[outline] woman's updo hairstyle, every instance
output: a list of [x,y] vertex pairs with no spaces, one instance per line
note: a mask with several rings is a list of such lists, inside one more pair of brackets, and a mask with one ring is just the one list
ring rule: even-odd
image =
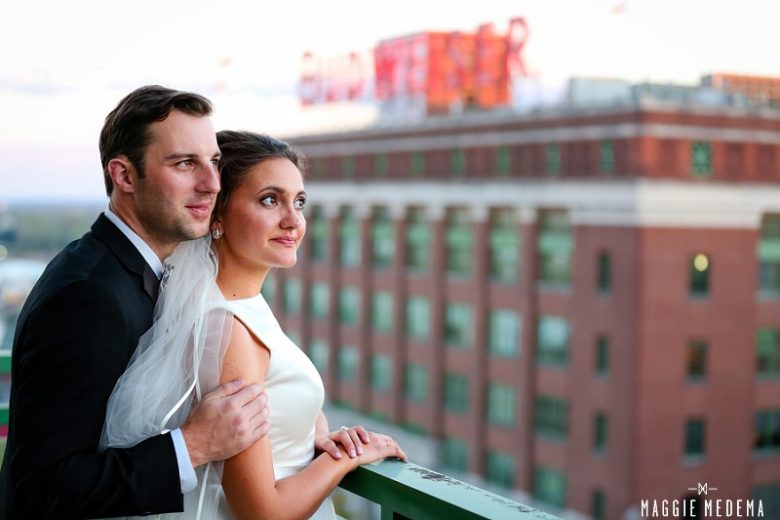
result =
[[277,158],[285,158],[294,164],[302,175],[306,172],[306,158],[287,143],[264,134],[258,134],[247,131],[237,131],[225,130],[217,133],[217,140],[222,156],[220,163],[221,188],[217,198],[212,220],[219,218],[225,210],[232,194],[243,183],[249,172],[253,167],[267,160]]

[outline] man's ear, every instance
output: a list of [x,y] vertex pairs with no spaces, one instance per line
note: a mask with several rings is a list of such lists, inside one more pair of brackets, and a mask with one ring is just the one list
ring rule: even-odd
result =
[[108,166],[108,172],[113,182],[114,188],[126,193],[131,193],[135,191],[135,186],[137,175],[134,167],[126,156],[117,156],[109,161]]

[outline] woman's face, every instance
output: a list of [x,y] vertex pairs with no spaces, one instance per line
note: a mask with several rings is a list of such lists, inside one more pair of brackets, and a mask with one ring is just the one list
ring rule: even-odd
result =
[[301,174],[295,165],[286,158],[274,158],[259,163],[250,170],[243,182],[232,194],[224,213],[217,223],[223,229],[223,236],[219,239],[221,256],[226,254],[234,266],[250,269],[266,269],[274,267],[292,267],[296,262],[298,248],[306,230],[306,224],[303,213],[306,198]]

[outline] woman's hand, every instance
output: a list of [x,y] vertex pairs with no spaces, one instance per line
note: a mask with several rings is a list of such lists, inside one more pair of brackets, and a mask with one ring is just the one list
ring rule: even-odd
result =
[[[319,436],[315,438],[315,455],[325,451],[338,461],[342,456],[342,449],[351,458],[355,458],[363,454],[363,446],[369,444],[371,441],[370,433],[362,426],[359,425],[351,427],[343,426],[338,430]],[[340,444],[342,448],[338,448]]]
[[390,457],[394,457],[403,461],[407,461],[407,456],[394,439],[390,436],[373,432],[369,432],[370,442],[364,445],[363,454],[358,457],[358,465],[366,464],[381,460]]

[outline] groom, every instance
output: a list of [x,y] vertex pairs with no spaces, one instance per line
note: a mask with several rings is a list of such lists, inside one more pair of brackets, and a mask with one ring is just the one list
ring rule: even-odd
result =
[[88,233],[56,255],[32,291],[20,315],[14,340],[8,440],[0,477],[0,519],[88,518],[182,511],[182,495],[197,486],[194,466],[234,456],[268,432],[266,396],[259,386],[230,382],[207,394],[179,429],[147,439],[132,448],[97,451],[108,398],[143,334],[150,326],[164,260],[179,242],[206,235],[219,184],[218,165],[220,154],[210,119],[211,103],[199,95],[148,85],[128,94],[107,117],[100,138],[100,150],[109,204]]

